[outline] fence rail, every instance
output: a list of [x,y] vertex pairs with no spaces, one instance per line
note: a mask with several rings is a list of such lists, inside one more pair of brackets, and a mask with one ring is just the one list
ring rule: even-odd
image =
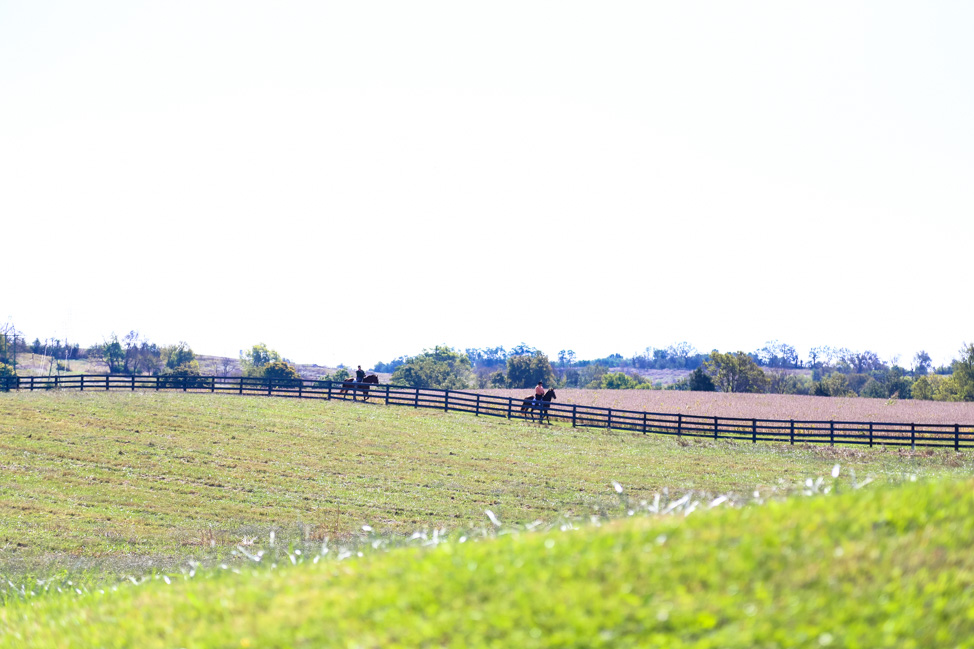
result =
[[551,402],[545,407],[523,409],[523,399],[486,395],[472,392],[377,384],[349,389],[341,382],[239,377],[178,376],[65,375],[51,376],[0,377],[0,390],[76,390],[85,391],[128,390],[226,393],[312,399],[370,401],[391,405],[461,412],[512,419],[540,420],[542,413],[547,420],[570,423],[574,427],[588,427],[697,438],[794,443],[879,445],[919,447],[974,448],[974,425],[871,422],[783,420],[727,417],[633,411]]

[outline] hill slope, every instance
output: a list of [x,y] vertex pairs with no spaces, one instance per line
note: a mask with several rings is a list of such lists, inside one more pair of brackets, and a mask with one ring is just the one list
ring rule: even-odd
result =
[[719,509],[678,518],[643,518],[563,533],[519,534],[476,543],[454,540],[426,551],[408,549],[343,561],[326,559],[285,568],[208,572],[84,595],[44,595],[0,607],[0,647],[122,646],[155,647],[633,647],[970,647],[974,642],[974,561],[974,482],[944,482],[878,487],[833,496],[791,500],[737,510]]

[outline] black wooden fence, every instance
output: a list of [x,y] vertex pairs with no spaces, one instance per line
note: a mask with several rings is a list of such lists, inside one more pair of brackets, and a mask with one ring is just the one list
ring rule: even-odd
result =
[[[547,419],[569,423],[574,427],[588,427],[698,438],[797,443],[883,445],[891,446],[965,448],[974,447],[974,425],[759,419],[644,412],[551,402],[544,412]],[[539,409],[522,410],[523,399],[486,395],[463,391],[407,387],[384,384],[348,389],[341,382],[237,377],[195,376],[181,377],[173,376],[66,375],[53,376],[0,377],[0,390],[129,390],[227,393],[313,399],[342,399],[474,414],[537,421],[541,413]]]

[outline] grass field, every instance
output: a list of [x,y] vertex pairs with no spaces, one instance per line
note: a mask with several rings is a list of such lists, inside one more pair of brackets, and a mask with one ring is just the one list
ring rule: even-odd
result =
[[[974,453],[694,441],[369,404],[203,394],[38,392],[0,394],[0,582],[0,647],[109,646],[672,646],[908,646],[903,639],[924,638],[918,646],[971,646],[933,640],[968,638],[974,579],[967,548],[972,538]],[[636,515],[634,522],[592,526],[589,520],[664,509],[669,502],[679,516]],[[802,491],[821,492],[838,463],[842,495],[806,499]],[[371,546],[419,545],[438,536],[449,540],[436,549],[406,548],[370,553]],[[499,539],[461,544],[496,528],[485,510],[501,522]],[[245,569],[260,551],[273,558]],[[571,532],[525,533],[525,526]],[[142,585],[116,586],[126,574]],[[716,496],[724,505],[705,512]]]
[[540,427],[525,422],[372,404],[171,393],[44,393],[0,395],[0,463],[5,479],[0,487],[0,560],[8,565],[71,564],[169,565],[204,553],[211,546],[229,548],[244,538],[266,538],[272,528],[278,535],[313,540],[351,534],[366,524],[383,533],[407,534],[422,528],[459,528],[483,524],[488,507],[506,522],[519,523],[582,514],[615,502],[612,481],[622,484],[634,500],[650,499],[657,493],[699,492],[748,496],[756,489],[768,491],[829,473],[835,462],[860,476],[971,475],[973,455],[942,451],[915,452],[681,440],[559,425]]

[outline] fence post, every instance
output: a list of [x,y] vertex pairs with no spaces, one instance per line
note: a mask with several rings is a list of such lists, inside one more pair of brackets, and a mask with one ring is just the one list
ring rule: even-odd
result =
[[642,431],[644,435],[647,434],[647,413],[643,411]]
[[794,419],[790,420],[790,444],[794,446],[794,440],[795,430]]
[[109,389],[109,381],[110,375],[105,375],[105,390],[108,391]]
[[160,390],[160,385],[161,377],[157,375],[155,378],[155,390],[158,391]]
[[188,376],[184,376],[182,377],[183,387],[183,391],[186,392],[187,390],[189,377]]
[[449,407],[449,390],[445,390],[444,393],[444,411],[448,413]]
[[959,424],[955,424],[955,445],[954,443],[955,452],[959,452]]
[[210,378],[211,393],[215,393],[215,389],[216,377],[215,376],[211,377]]
[[299,399],[303,398],[303,380],[299,380],[298,383],[298,397]]
[[83,374],[81,375],[80,376],[80,391],[84,391],[84,381],[85,375]]
[[612,427],[612,409],[610,408],[608,409],[607,420],[607,429],[611,429]]
[[475,415],[479,417],[479,411],[480,405],[481,395],[478,393],[476,397],[475,411]]
[[714,440],[718,439],[718,418],[716,415],[714,418]]
[[510,420],[512,417],[513,398],[508,397],[508,401],[507,418]]
[[134,391],[135,389],[135,375],[132,375],[131,378],[131,391]]
[[872,448],[873,446],[873,436],[874,438],[873,422],[869,422],[868,431],[869,429],[869,447]]
[[678,437],[682,437],[682,413],[678,413],[677,416],[677,433]]
[[32,375],[28,377],[29,379],[29,391],[33,391],[34,389],[34,378],[36,378]]
[[267,392],[268,396],[271,396],[273,379],[269,377],[267,377]]
[[416,387],[415,390],[414,404],[414,408],[418,408],[419,402],[419,387]]
[[830,446],[834,446],[834,420],[830,420]]
[[756,419],[752,419],[752,443],[756,443]]
[[576,426],[576,421],[577,405],[573,404],[572,407],[572,427],[575,428]]
[[385,405],[389,405],[390,391],[390,387],[387,383],[384,387],[385,395]]
[[911,423],[911,449],[915,449],[915,423]]

